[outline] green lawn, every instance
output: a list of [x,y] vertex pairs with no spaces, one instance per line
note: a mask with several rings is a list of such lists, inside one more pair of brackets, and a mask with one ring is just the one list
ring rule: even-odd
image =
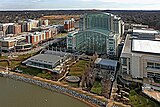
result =
[[[32,56],[36,54],[37,53],[34,53],[30,54],[20,55],[16,58],[14,59],[16,60],[12,59],[11,60],[11,65],[9,67],[14,69],[15,68],[18,66],[20,66],[22,61],[23,61]],[[8,67],[8,63],[6,61],[2,61],[1,63],[0,61],[0,66],[6,67],[7,65]],[[9,59],[5,56],[1,56],[0,59]]]
[[69,75],[71,75],[81,77],[83,74],[85,70],[85,66],[90,63],[88,62],[90,61],[80,60],[78,62],[70,67],[70,70]]
[[6,59],[8,57],[6,56],[0,56],[0,59]]
[[8,63],[5,61],[1,62],[0,61],[0,66],[6,67],[7,65],[8,67]]
[[37,54],[37,52],[35,53],[27,54],[23,55],[19,55],[17,58],[18,60],[22,60],[22,61],[28,58]]
[[24,74],[28,74],[33,76],[37,76],[39,74],[37,73],[42,73],[42,70],[40,69],[35,68],[31,67],[23,66],[19,66],[18,69],[23,70],[23,71]]
[[54,37],[54,38],[58,38],[63,37],[67,35],[67,33],[60,33],[55,36]]
[[64,80],[62,80],[61,83],[62,83],[69,86],[76,88],[80,87],[78,85],[78,83],[74,83],[68,82]]
[[44,71],[40,69],[31,67],[23,66],[19,66],[18,69],[23,70],[23,73],[26,74],[34,76],[38,76],[39,77],[48,79],[52,79],[52,74],[49,72]]
[[11,61],[11,65],[8,67],[13,68],[14,68],[20,65],[21,63],[21,61]]
[[47,79],[52,79],[52,76],[50,72],[42,71],[42,72],[37,74],[36,76]]
[[129,97],[130,101],[130,104],[134,107],[158,107],[158,105],[149,99],[146,98],[138,94],[133,90],[131,90],[130,93]]
[[102,85],[100,81],[95,81],[95,82],[92,88],[91,87],[91,92],[95,93],[100,95],[102,91]]

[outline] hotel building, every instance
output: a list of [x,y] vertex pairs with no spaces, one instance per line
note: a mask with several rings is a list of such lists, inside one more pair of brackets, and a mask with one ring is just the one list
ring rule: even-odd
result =
[[121,38],[121,34],[122,36],[124,32],[124,24],[120,17],[118,17],[109,13],[94,13],[90,14],[86,14],[83,16],[81,18],[79,24],[80,22],[80,31],[71,33],[67,36],[67,46],[68,50],[77,51],[79,51],[91,53],[97,52],[99,54],[103,54],[114,55],[112,56],[117,55],[117,51],[118,51],[117,47],[120,42]]

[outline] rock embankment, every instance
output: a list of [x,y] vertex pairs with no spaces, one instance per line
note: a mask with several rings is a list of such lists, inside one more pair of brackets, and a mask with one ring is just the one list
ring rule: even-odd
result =
[[102,100],[97,99],[85,94],[77,92],[77,91],[69,89],[69,88],[61,86],[62,85],[59,85],[51,83],[36,79],[32,78],[30,78],[23,76],[12,73],[8,74],[1,74],[1,76],[6,77],[12,79],[21,81],[33,84],[47,89],[60,92],[61,93],[68,94],[66,95],[72,96],[82,101],[91,103],[91,104],[103,107],[105,106],[105,102],[101,101]]

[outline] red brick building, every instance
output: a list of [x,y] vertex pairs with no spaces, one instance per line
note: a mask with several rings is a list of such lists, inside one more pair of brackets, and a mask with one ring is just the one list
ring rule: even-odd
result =
[[33,44],[33,45],[37,44],[42,41],[49,39],[52,37],[52,33],[51,30],[45,30],[41,32],[36,32],[28,34],[26,37],[26,42],[29,43]]
[[65,31],[69,32],[74,30],[74,26],[75,22],[73,18],[69,20],[65,20],[64,23],[64,31]]

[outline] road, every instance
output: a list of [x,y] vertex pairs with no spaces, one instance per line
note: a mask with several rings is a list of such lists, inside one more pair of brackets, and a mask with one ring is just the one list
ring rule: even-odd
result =
[[3,53],[3,56],[16,55],[22,55],[34,53],[46,48],[47,47],[51,44],[55,43],[56,41],[57,43],[57,39],[53,39],[55,40],[51,40],[41,44],[42,45],[38,46],[37,47],[27,51],[21,52],[15,52],[7,53]]

